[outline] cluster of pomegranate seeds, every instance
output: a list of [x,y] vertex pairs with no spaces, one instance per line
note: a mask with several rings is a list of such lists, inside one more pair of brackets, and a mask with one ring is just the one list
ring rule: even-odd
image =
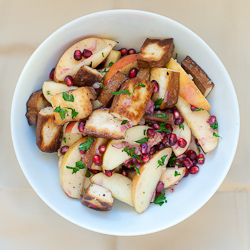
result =
[[176,108],[174,111],[173,109],[174,123],[176,125],[181,125],[184,121],[184,119],[180,113]]
[[69,76],[66,76],[64,80],[68,87],[69,86],[73,86],[73,80],[72,76],[68,75]]
[[68,151],[69,147],[67,146],[63,146],[60,151],[61,151],[62,156],[63,155]]
[[49,76],[50,79],[53,80],[54,80],[55,68],[53,68],[50,73]]
[[119,51],[121,52],[121,56],[129,55],[136,54],[136,50],[132,48],[128,49],[128,50],[125,48],[121,48]]
[[133,78],[137,76],[138,70],[137,68],[132,68],[129,73],[129,75],[128,73],[129,78]]
[[186,147],[187,143],[187,141],[185,139],[181,138],[179,138],[177,142],[179,147],[184,148]]
[[82,133],[84,129],[86,122],[87,121],[80,121],[78,127],[79,132],[81,132]]
[[214,124],[216,121],[216,116],[212,115],[212,117],[211,115],[207,121],[210,125]]
[[106,176],[111,177],[112,175],[112,171],[110,170],[106,170],[105,173]]
[[99,146],[99,152],[103,154],[106,150],[106,145],[103,145]]
[[96,154],[93,158],[93,162],[96,163],[94,164],[99,166],[103,163],[102,162],[101,156],[97,155]]
[[151,139],[155,136],[156,132],[153,128],[149,128],[147,131],[147,136]]
[[154,85],[154,89],[153,92],[156,93],[159,91],[159,85],[157,81],[153,80],[150,82],[154,83],[155,87]]

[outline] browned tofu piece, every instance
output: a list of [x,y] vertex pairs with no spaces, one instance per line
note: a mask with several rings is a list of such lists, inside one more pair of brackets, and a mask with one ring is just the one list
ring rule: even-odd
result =
[[153,113],[145,113],[144,115],[145,121],[149,123],[158,122],[162,122],[170,124],[172,124],[173,120],[173,114],[167,111],[156,111]]
[[104,87],[108,89],[101,88],[99,94],[98,98],[97,100],[102,103],[104,107],[110,102],[113,97],[114,96],[110,93],[112,92],[116,92],[120,87],[122,83],[128,79],[125,75],[120,72],[117,72],[108,82]]
[[28,121],[29,125],[35,125],[37,122],[38,113],[41,109],[45,107],[50,106],[50,103],[47,101],[43,95],[42,90],[35,91],[37,92],[32,93],[29,99],[26,104],[27,108],[26,117]]
[[149,80],[150,72],[150,68],[140,68],[138,72],[137,77],[138,78],[141,80]]
[[87,66],[82,66],[78,71],[73,80],[74,85],[77,86],[81,87],[84,86],[91,86],[95,83],[98,82],[102,82],[102,74],[95,69],[92,68]]
[[93,159],[96,154],[98,154],[99,150],[98,150],[101,145],[107,145],[108,141],[108,139],[102,138],[94,138],[94,140],[91,145],[90,149],[85,153],[83,159],[82,157],[82,161],[88,169],[102,171],[102,166],[97,166],[99,165],[94,164]]
[[152,68],[153,67],[164,67],[168,62],[172,56],[173,55],[174,47],[173,38],[166,39],[162,40],[158,39],[151,39],[147,38],[143,44],[141,48],[140,52],[137,57],[138,59],[139,66],[147,68],[148,67]]
[[132,78],[121,85],[121,90],[128,91],[128,93],[119,94],[114,97],[113,102],[110,109],[110,113],[114,116],[121,120],[126,120],[130,121],[135,124],[138,124],[145,113],[146,107],[152,95],[154,87],[154,84],[148,81],[144,80],[142,81],[138,78]]
[[99,185],[95,184],[91,184],[87,189],[85,193],[82,198],[81,203],[86,206],[95,210],[102,211],[109,211],[112,209],[114,201],[114,199],[110,190]]
[[40,150],[47,153],[52,153],[57,151],[60,147],[61,142],[63,133],[63,126],[59,126],[56,124],[53,112],[53,108],[51,107],[48,107],[41,109],[38,114],[36,133],[36,143]]
[[193,77],[193,80],[196,85],[203,95],[206,97],[210,92],[214,86],[214,84],[211,80],[198,64],[194,61],[188,56],[181,62],[181,65],[185,71]]
[[[75,121],[86,118],[87,117],[91,114],[93,107],[93,102],[92,102],[96,97],[94,89],[91,87],[80,87],[80,88],[73,90],[56,94],[52,98],[52,104],[56,121],[58,125],[60,125],[70,121]],[[66,92],[66,97],[68,98],[65,98],[65,94]]]
[[98,137],[110,139],[124,139],[125,137],[125,130],[122,130],[121,127],[122,120],[120,120],[116,118],[109,113],[109,109],[103,108],[105,109],[100,109],[93,111],[86,123],[85,125],[84,132],[85,134],[95,136],[93,137]]
[[174,107],[178,100],[179,86],[180,85],[179,81],[180,73],[164,68],[152,68],[151,71],[150,80],[156,80],[159,85],[159,90],[158,92],[153,94],[152,99],[154,102],[158,99],[163,99],[159,109],[163,109],[170,108]]

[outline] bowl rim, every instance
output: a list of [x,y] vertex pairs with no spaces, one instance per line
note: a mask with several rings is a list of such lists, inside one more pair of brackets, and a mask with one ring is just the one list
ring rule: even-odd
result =
[[[100,11],[85,15],[75,19],[67,23],[59,28],[50,35],[42,42],[40,44],[32,54],[26,63],[20,75],[15,88],[12,100],[10,121],[11,125],[11,136],[14,149],[18,162],[22,170],[24,175],[32,188],[36,193],[42,200],[47,205],[58,214],[62,217],[76,225],[83,228],[99,233],[116,236],[134,236],[145,235],[162,231],[175,225],[176,225],[185,220],[195,213],[208,202],[218,189],[224,180],[230,169],[234,158],[236,153],[237,148],[239,139],[240,127],[240,113],[238,100],[236,92],[232,81],[225,67],[219,58],[215,53],[208,45],[205,41],[190,29],[178,22],[172,19],[162,15],[147,11],[138,10],[130,9],[117,9],[111,10]],[[223,174],[220,179],[210,190],[209,194],[195,207],[188,213],[171,224],[166,226],[163,225],[154,229],[141,232],[134,234],[128,232],[124,233],[108,231],[104,229],[97,229],[88,225],[83,225],[72,219],[66,214],[65,214],[47,200],[45,196],[41,194],[39,190],[26,170],[22,167],[24,164],[21,159],[19,149],[15,146],[16,139],[14,131],[14,125],[13,121],[15,116],[15,107],[18,99],[17,97],[20,86],[26,70],[30,65],[31,62],[38,52],[40,50],[44,47],[48,40],[52,39],[54,37],[64,29],[72,25],[82,19],[97,16],[104,13],[111,14],[115,12],[150,15],[159,18],[167,20],[175,25],[188,32],[202,43],[222,66],[224,73],[228,78],[228,80],[231,84],[234,105],[237,111],[237,114],[235,114],[237,121],[236,125],[235,138],[236,143],[232,146],[232,150],[233,154],[230,155],[226,166]]]

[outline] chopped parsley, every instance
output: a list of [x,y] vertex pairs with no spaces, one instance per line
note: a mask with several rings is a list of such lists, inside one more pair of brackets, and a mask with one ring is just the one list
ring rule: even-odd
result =
[[60,116],[63,121],[65,118],[65,114],[69,112],[65,109],[60,108],[60,105],[58,108],[57,106],[54,110],[55,113],[59,113]]
[[177,159],[177,157],[173,154],[172,154],[168,162],[168,166],[172,167],[173,166],[174,166]]
[[212,124],[209,126],[214,130],[218,129],[218,121],[214,121],[216,122]]
[[125,125],[128,121],[129,120],[123,120],[121,124],[121,125]]
[[105,68],[101,73],[108,73],[106,72],[110,71]]
[[94,140],[92,136],[89,136],[86,142],[81,144],[80,143],[79,150],[81,150],[86,151],[84,150],[89,150],[89,148],[90,148],[92,143]]
[[107,90],[107,87],[104,87],[102,81],[100,84],[101,85],[99,86],[105,90]]
[[49,90],[45,92],[48,94],[49,96],[51,94]]
[[200,111],[205,109],[199,108],[195,108],[194,111]]
[[116,41],[118,45],[118,43],[120,42]]
[[104,81],[106,77],[106,74],[103,78]]
[[154,103],[155,108],[158,109],[162,103],[163,102],[163,98],[157,98],[157,99]]
[[89,178],[91,175],[88,169],[87,170],[85,176],[87,178]]
[[144,135],[146,135],[146,128],[143,132]]
[[136,166],[135,169],[137,173],[137,174],[141,175],[140,174],[139,170]]
[[218,137],[222,138],[217,134],[218,133],[213,132],[213,136]]
[[176,61],[178,57],[178,53],[176,53],[175,58]]
[[75,167],[66,166],[66,168],[74,170],[72,172],[72,174],[76,173],[81,169],[82,169],[86,168],[85,164],[82,163],[82,161],[78,161],[77,160],[76,165]]
[[136,141],[135,142],[140,144],[148,142],[149,138],[150,137],[145,137],[141,139]]
[[174,175],[175,177],[181,175],[179,172],[175,171]]
[[158,164],[157,168],[161,166],[164,166],[165,160],[168,155],[164,155],[166,156],[162,156],[161,159],[162,160],[158,160]]
[[64,137],[62,139],[66,144],[66,138]]
[[127,94],[130,96],[132,94],[128,91],[130,90],[125,89],[127,90],[122,90],[115,92],[111,92],[112,95]]
[[65,92],[64,93],[63,91],[62,96],[65,101],[72,102],[74,102],[74,97],[72,93],[69,97],[69,94]]
[[78,114],[79,113],[75,111],[75,109],[68,107],[65,108],[72,110],[71,111],[73,112],[71,114],[73,120],[75,116],[76,117]]
[[159,114],[155,114],[157,115],[155,116],[160,118],[161,117],[165,118],[165,120],[169,120],[167,117],[167,115],[163,113]]
[[143,88],[147,86],[141,83],[138,84],[133,88],[133,92],[134,94],[134,90],[139,86],[143,87]]
[[131,150],[129,147],[130,146],[126,146],[122,151],[122,152],[126,152],[128,155],[129,156],[133,158],[135,158],[140,161],[143,162],[139,157],[136,153],[135,155],[135,148],[134,146]]
[[184,130],[184,126],[185,125],[181,124],[180,123],[179,128]]
[[110,62],[108,66],[111,67],[114,63],[115,62]]
[[155,131],[160,132],[164,131],[163,132],[171,133],[172,132],[165,128],[166,123],[165,125],[165,123],[160,123],[160,126],[158,130]]
[[163,191],[161,195],[157,196],[153,202],[152,203],[162,206],[164,203],[168,203],[167,202],[165,195],[165,189],[163,189]]
[[102,57],[105,57],[103,51],[102,53]]

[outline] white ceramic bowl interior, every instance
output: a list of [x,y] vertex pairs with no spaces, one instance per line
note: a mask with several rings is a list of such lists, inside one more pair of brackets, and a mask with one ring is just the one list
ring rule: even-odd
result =
[[[186,27],[168,18],[152,13],[133,10],[111,10],[84,16],[67,24],[55,32],[42,43],[33,54],[25,66],[22,72],[16,87],[13,99],[11,115],[11,128],[14,147],[20,165],[27,179],[33,188],[45,203],[64,218],[86,229],[106,234],[123,236],[148,234],[168,228],[188,218],[206,203],[216,191],[224,179],[231,165],[237,147],[239,132],[239,111],[237,99],[233,85],[227,72],[222,63],[209,46],[200,38]],[[75,42],[90,36],[113,39],[120,42],[116,49],[123,47],[139,49],[146,37],[163,38],[174,37],[175,50],[178,54],[178,60],[181,61],[186,55],[190,55],[205,71],[216,85],[208,99],[212,107],[211,113],[217,116],[219,123],[219,133],[222,138],[218,146],[213,152],[206,155],[205,165],[201,166],[199,174],[185,178],[176,186],[174,194],[167,191],[166,195],[168,202],[161,207],[153,204],[142,214],[137,214],[133,208],[116,200],[113,209],[107,213],[94,211],[82,205],[79,200],[73,200],[66,196],[60,186],[57,153],[51,154],[43,153],[36,147],[35,126],[29,127],[25,116],[26,110],[26,103],[31,93],[41,88],[44,81],[48,79],[49,71],[53,68],[64,51]],[[229,113],[230,109],[230,114],[234,114],[234,119]]]

